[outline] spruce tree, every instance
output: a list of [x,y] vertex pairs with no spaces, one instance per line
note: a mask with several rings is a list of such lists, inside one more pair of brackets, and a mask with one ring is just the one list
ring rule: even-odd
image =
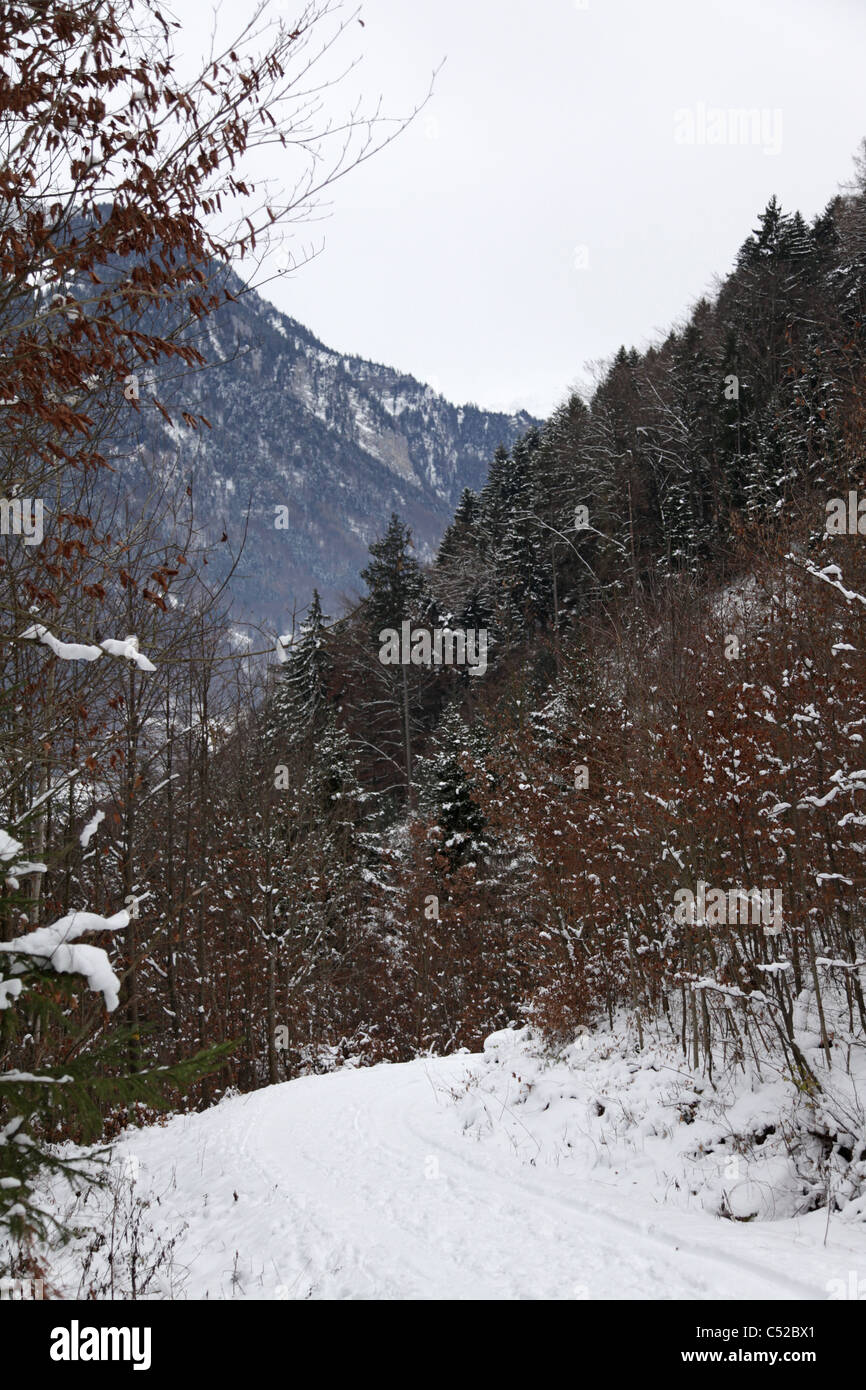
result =
[[[234,1044],[205,1048],[182,1063],[144,1065],[131,1072],[128,1065],[129,1030],[120,1029],[95,1042],[75,1019],[82,989],[102,993],[107,1014],[119,1004],[120,984],[105,949],[80,940],[95,934],[109,936],[127,927],[130,915],[124,910],[107,919],[87,911],[74,911],[54,922],[0,944],[0,1060],[8,1065],[0,1073],[0,1235],[10,1236],[18,1268],[26,1268],[32,1241],[66,1235],[62,1225],[45,1201],[47,1179],[56,1174],[98,1185],[105,1180],[104,1151],[87,1154],[64,1151],[56,1145],[73,1135],[81,1145],[99,1140],[107,1112],[127,1109],[133,1122],[136,1103],[160,1109],[202,1077],[219,1068]],[[36,1072],[8,1064],[13,1056],[22,1060],[39,1036],[51,1039],[56,1059],[40,1060]],[[16,853],[4,855],[7,882],[24,868]],[[0,831],[5,848],[22,848]]]
[[367,586],[368,594],[364,602],[364,614],[368,631],[378,639],[379,632],[386,628],[399,629],[403,620],[416,621],[425,617],[429,600],[419,563],[412,553],[413,543],[410,529],[402,523],[396,513],[392,513],[386,533],[382,539],[371,544],[369,548],[371,561],[361,572],[361,578]]
[[270,702],[265,728],[276,753],[283,747],[288,751],[297,748],[316,730],[321,719],[327,698],[330,663],[327,647],[327,624],[329,620],[322,612],[319,592],[314,589],[310,608],[297,640],[292,646],[287,661],[281,670]]
[[410,801],[413,795],[414,747],[418,736],[435,715],[437,700],[433,699],[428,710],[425,697],[439,677],[420,665],[392,659],[387,649],[391,633],[401,638],[403,624],[430,626],[433,611],[431,597],[419,564],[412,552],[413,543],[410,529],[393,513],[384,537],[370,545],[371,561],[360,573],[369,591],[361,606],[357,621],[352,627],[352,676],[344,701],[358,731],[364,728],[363,745],[367,751],[375,751],[378,760],[373,780],[391,796],[401,782]]
[[468,862],[479,867],[489,847],[486,818],[474,794],[479,780],[485,781],[485,761],[489,748],[479,723],[469,727],[461,715],[456,699],[447,708],[436,731],[432,749],[419,764],[419,814],[430,823],[434,846],[446,856],[453,870]]

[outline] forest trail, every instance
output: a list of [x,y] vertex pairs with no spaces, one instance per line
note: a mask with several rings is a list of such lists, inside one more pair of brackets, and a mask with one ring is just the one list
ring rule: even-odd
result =
[[811,1225],[806,1233],[796,1221],[741,1224],[652,1204],[623,1172],[622,1184],[588,1182],[553,1166],[535,1166],[460,1132],[452,1100],[480,1059],[463,1055],[303,1078],[228,1100],[204,1114],[182,1116],[127,1137],[119,1151],[131,1155],[139,1192],[160,1197],[147,1213],[162,1239],[176,1236],[174,1297],[282,1299],[826,1299],[828,1278],[847,1280],[853,1254],[844,1239],[824,1249]]

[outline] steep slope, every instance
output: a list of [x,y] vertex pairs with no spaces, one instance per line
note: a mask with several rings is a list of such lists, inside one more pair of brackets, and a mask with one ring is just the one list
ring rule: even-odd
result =
[[534,422],[528,414],[491,414],[472,405],[456,407],[408,374],[324,347],[310,332],[230,276],[229,285],[236,296],[200,328],[197,345],[214,367],[181,378],[174,390],[158,382],[159,394],[178,415],[181,408],[201,412],[212,426],[197,433],[151,416],[139,444],[162,473],[192,474],[196,515],[214,541],[225,532],[234,552],[242,539],[248,506],[249,522],[242,563],[233,587],[237,612],[285,625],[294,605],[304,609],[315,584],[332,612],[341,594],[357,592],[369,542],[382,533],[393,510],[411,526],[421,557],[430,556],[464,487],[480,487],[497,444],[509,445]]

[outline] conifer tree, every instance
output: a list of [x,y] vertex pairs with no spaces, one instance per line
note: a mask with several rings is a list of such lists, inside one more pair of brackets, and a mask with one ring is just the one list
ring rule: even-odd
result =
[[[413,795],[414,744],[430,718],[425,707],[425,689],[437,680],[419,664],[399,659],[412,654],[402,651],[403,624],[429,624],[433,614],[431,597],[418,561],[412,553],[413,543],[410,529],[393,513],[386,534],[370,546],[371,561],[360,573],[369,591],[350,630],[352,647],[344,703],[352,719],[351,733],[377,759],[375,782],[390,796],[401,784],[410,802]],[[401,649],[399,658],[392,650],[395,640]]]
[[486,818],[473,791],[478,780],[486,782],[485,759],[489,750],[479,722],[469,726],[461,715],[456,699],[446,709],[437,728],[432,749],[419,764],[419,814],[430,824],[435,845],[447,858],[452,870],[470,861],[477,867],[482,867],[489,845],[486,833]]
[[327,699],[330,663],[327,647],[327,625],[329,620],[322,612],[319,591],[314,589],[309,611],[300,633],[280,671],[270,703],[265,733],[273,741],[275,753],[282,747],[291,750],[304,743],[318,729]]

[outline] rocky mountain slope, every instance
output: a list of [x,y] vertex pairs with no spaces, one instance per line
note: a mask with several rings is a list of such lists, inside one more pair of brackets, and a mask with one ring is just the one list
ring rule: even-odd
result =
[[[237,296],[198,329],[198,345],[212,366],[195,374],[184,373],[177,384],[153,383],[173,414],[170,426],[152,411],[138,445],[158,475],[191,482],[196,519],[213,542],[227,534],[227,554],[244,550],[232,587],[237,615],[288,626],[293,609],[305,610],[315,584],[329,612],[339,612],[340,595],[358,594],[369,543],[384,531],[392,510],[411,526],[421,558],[431,555],[465,486],[481,487],[495,447],[512,442],[534,422],[528,414],[506,415],[484,411],[474,405],[454,406],[411,375],[327,348],[312,333],[231,276],[230,287]],[[203,413],[212,428],[193,432],[179,422],[180,408]]]

